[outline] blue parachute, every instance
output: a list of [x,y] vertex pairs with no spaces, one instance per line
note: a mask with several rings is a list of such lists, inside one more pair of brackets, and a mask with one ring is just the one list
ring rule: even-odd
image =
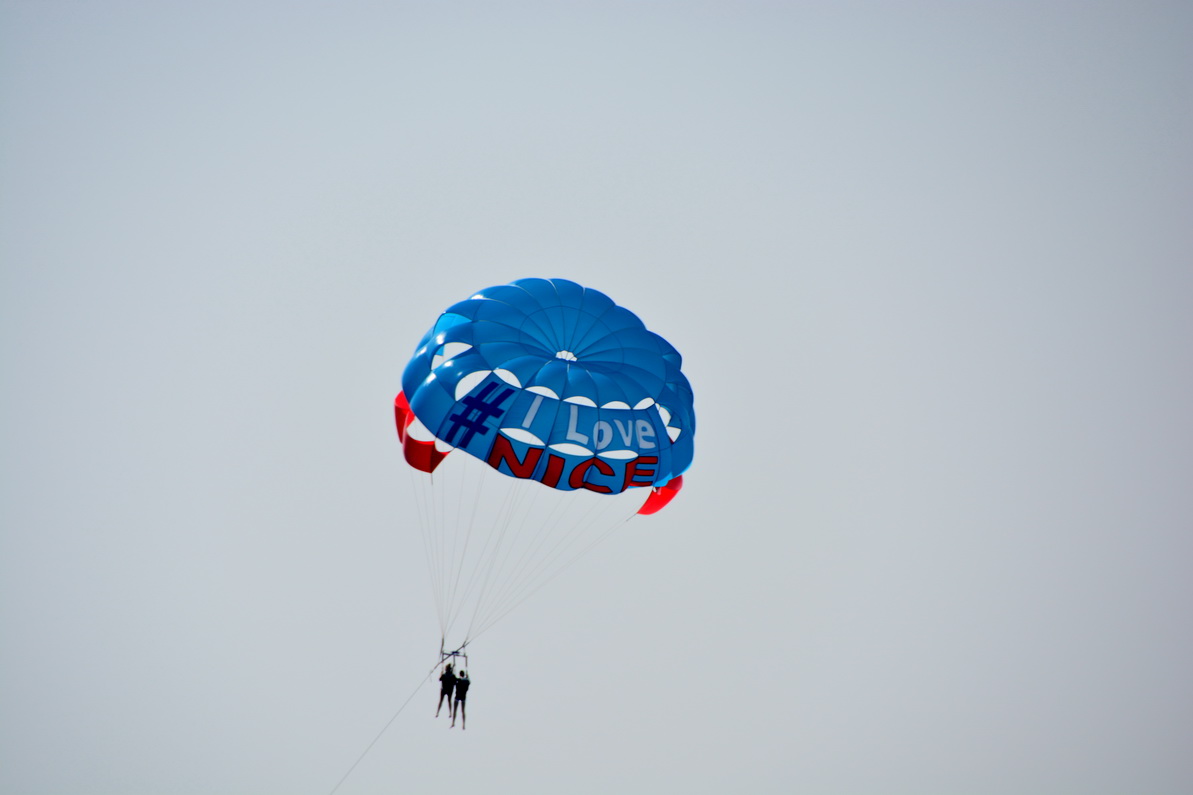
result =
[[395,403],[408,462],[430,473],[448,450],[460,450],[508,476],[534,480],[559,490],[583,489],[612,495],[636,487],[652,487],[672,495],[692,460],[695,425],[692,390],[681,370],[681,356],[666,340],[647,329],[639,318],[600,292],[563,279],[524,279],[483,290],[447,309],[421,340],[402,377],[402,390]]

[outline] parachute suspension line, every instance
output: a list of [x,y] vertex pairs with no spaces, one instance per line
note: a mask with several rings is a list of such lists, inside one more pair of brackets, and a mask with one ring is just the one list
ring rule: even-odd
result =
[[[477,524],[477,516],[483,495],[486,473],[473,467],[465,467],[465,478],[457,505],[458,509],[456,534],[458,540],[460,526],[464,527],[462,544],[453,547],[452,570],[449,574],[449,582],[445,583],[448,595],[447,599],[448,631],[450,631],[459,608],[457,598],[462,575]],[[464,506],[470,506],[466,524],[463,521],[463,510]],[[466,482],[471,473],[471,486]],[[465,499],[466,493],[472,499]]]
[[441,635],[446,638],[453,619],[454,611],[450,589],[451,573],[454,568],[460,541],[460,521],[462,493],[466,479],[466,471],[462,476],[457,470],[455,456],[444,463],[437,471],[440,475],[439,483],[433,487],[438,511],[429,530],[438,542],[440,553],[436,570],[433,575],[441,599],[440,618]]
[[[545,520],[541,530],[555,530],[550,535],[558,536],[550,550],[527,571],[524,566],[516,575],[509,578],[500,596],[485,600],[485,607],[469,632],[471,638],[476,638],[603,540],[636,513],[637,505],[632,506],[633,512],[619,523],[610,514],[626,508],[615,499],[589,495],[592,499],[586,511],[574,517],[568,526],[561,529],[553,527],[554,513]],[[594,528],[600,529],[609,528],[576,551],[575,547],[591,536]],[[574,553],[560,565],[569,552]]]
[[442,484],[433,488],[436,510],[432,530],[438,542],[439,551],[438,564],[435,576],[440,595],[444,605],[442,610],[441,627],[448,621],[446,598],[443,587],[445,580],[444,572],[446,568],[447,546],[447,534],[442,531],[446,528],[447,518],[447,489]]
[[[549,515],[544,518],[535,536],[515,568],[505,591],[510,591],[513,586],[524,579],[532,579],[551,558],[562,545],[570,544],[575,536],[584,532],[591,524],[592,517],[597,511],[597,502],[591,502],[585,511],[578,514],[567,523],[563,523],[565,513],[563,504],[557,501]],[[527,576],[526,570],[534,558],[553,537],[554,539],[547,552],[530,571]],[[558,532],[551,532],[555,527],[562,527]]]
[[[561,506],[557,500],[537,527],[528,527],[529,511],[534,505],[527,506],[527,516],[523,517],[521,523],[524,529],[526,543],[521,554],[507,572],[503,569],[498,581],[504,585],[496,590],[493,595],[486,597],[483,603],[489,607],[479,612],[479,616],[475,614],[470,632],[484,624],[484,619],[492,610],[494,605],[500,605],[511,589],[518,587],[520,578],[524,576],[527,564],[541,548],[543,541],[559,523],[561,518]],[[541,493],[536,491],[532,493],[536,499]],[[510,561],[508,554],[502,563]]]
[[[444,460],[431,477],[417,471],[420,522],[444,648],[451,648],[475,639],[604,539],[607,530],[635,514],[646,496],[591,494],[586,491],[558,491],[533,481],[497,475],[485,462],[458,452]],[[632,489],[645,495],[647,490]]]
[[[509,549],[518,534],[524,530],[520,512],[527,499],[525,492],[519,488],[520,484],[511,482],[508,486],[507,499],[504,503],[495,528],[499,533],[495,534],[494,543],[487,550],[485,561],[485,573],[475,600],[467,634],[471,638],[477,614],[488,600],[490,591],[496,584],[500,583],[503,575],[501,562],[509,555]],[[504,543],[509,536],[511,544]],[[536,495],[531,493],[530,500]]]
[[429,572],[433,582],[438,616],[442,635],[448,618],[446,598],[443,587],[443,577],[444,559],[446,555],[444,534],[442,530],[445,520],[444,490],[441,476],[437,485],[433,472],[425,482],[430,509],[430,519],[427,529],[434,552],[434,568]]
[[[519,561],[533,553],[533,546],[542,533],[551,529],[558,505],[552,506],[550,498],[555,493],[525,482],[516,483],[518,496],[509,519],[510,526],[515,528],[509,543],[504,546],[499,560],[495,554],[492,566],[493,575],[482,598],[478,599],[469,630],[470,637],[484,625],[486,616],[491,610],[493,605],[511,585],[511,578],[516,576]],[[547,503],[547,516],[535,521],[542,503]]]
[[[456,610],[461,610],[477,591],[479,587],[483,593],[483,582],[492,575],[491,561],[509,527],[509,519],[516,496],[516,491],[507,487],[504,491],[500,506],[492,515],[492,519],[488,524],[489,531],[479,552],[474,558],[471,569],[465,579],[468,584]],[[485,573],[485,577],[479,576],[482,569]],[[504,480],[491,482],[505,484]],[[465,641],[471,640],[466,634]]]
[[493,604],[508,587],[512,568],[516,568],[516,563],[511,566],[517,548],[521,547],[522,557],[528,553],[541,529],[530,522],[537,508],[541,492],[536,490],[531,492],[519,491],[520,498],[514,507],[515,511],[509,518],[510,523],[517,527],[516,533],[510,544],[505,545],[500,556],[495,555],[492,565],[493,569],[493,577],[488,583],[483,597],[478,599],[469,630],[471,637],[485,624],[485,617]]
[[429,550],[428,573],[431,583],[441,635],[445,635],[448,616],[448,608],[444,586],[444,576],[446,549],[443,529],[446,513],[443,477],[428,472],[425,476],[419,477],[420,495],[426,508],[422,524],[422,530]]
[[435,498],[431,475],[410,468],[411,476],[416,496],[416,504],[418,509],[420,529],[422,537],[433,599],[435,603],[437,617],[442,624],[442,601],[435,575],[435,571],[438,564],[438,541],[433,529],[435,522]]
[[430,477],[414,468],[408,468],[415,497],[415,501],[428,574],[431,580],[432,594],[441,628],[443,624],[443,602],[435,572],[437,567],[438,553],[437,537],[433,530],[435,525],[433,493]]
[[610,536],[615,531],[626,524],[634,517],[634,513],[618,523],[613,525],[550,574],[527,591],[515,602],[511,604],[502,612],[492,618],[471,637],[474,639],[482,634],[561,574],[578,560]]
[[457,525],[452,519],[458,514],[459,493],[459,485],[444,472],[444,480],[435,487],[440,511],[434,531],[440,543],[441,555],[436,576],[441,595],[444,601],[442,634],[446,635],[445,625],[450,622],[451,607],[447,590],[448,572],[451,568],[452,550],[455,545],[454,535]]
[[334,795],[369,752],[376,744],[414,697],[443,661],[439,661],[427,673],[407,698],[390,718],[374,738],[331,790],[329,795]]
[[467,640],[472,640],[472,626],[475,622],[476,613],[483,603],[496,574],[496,561],[502,550],[503,544],[512,526],[519,507],[524,501],[525,490],[518,487],[527,485],[513,480],[504,484],[506,488],[506,498],[495,518],[490,534],[491,544],[487,543],[477,561],[478,567],[483,566],[484,570],[476,596],[472,618],[466,636]]
[[451,622],[453,611],[452,574],[456,567],[455,562],[458,558],[457,551],[460,544],[460,518],[461,508],[467,483],[467,472],[463,472],[459,482],[452,481],[449,488],[442,489],[445,503],[450,493],[452,511],[450,517],[445,514],[443,524],[438,531],[445,544],[445,555],[440,575],[445,602],[445,617],[447,625],[444,629],[444,638]]

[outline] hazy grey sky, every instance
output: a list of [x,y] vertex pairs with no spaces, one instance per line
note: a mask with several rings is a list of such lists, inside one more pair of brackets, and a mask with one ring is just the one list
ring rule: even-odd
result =
[[480,288],[527,276],[572,278],[635,310],[684,354],[699,419],[695,463],[679,498],[661,514],[634,520],[476,643],[467,733],[436,722],[428,683],[339,792],[698,793],[1176,794],[1193,788],[1193,5],[1161,2],[1027,3],[317,3],[1,2],[0,10],[0,791],[7,793],[327,793],[434,663],[439,629],[390,406],[412,347],[442,308]]

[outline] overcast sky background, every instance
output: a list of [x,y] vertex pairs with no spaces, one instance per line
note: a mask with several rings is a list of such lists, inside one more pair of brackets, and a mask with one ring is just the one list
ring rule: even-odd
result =
[[607,292],[683,352],[700,422],[685,491],[663,513],[633,521],[476,642],[467,733],[432,719],[435,691],[426,683],[339,792],[696,792],[1189,794],[1193,778],[1193,5],[1177,2],[472,3],[4,2],[0,11],[0,785],[3,793],[328,793],[434,664],[439,633],[390,405],[413,346],[443,308],[481,288],[527,276],[566,277]]

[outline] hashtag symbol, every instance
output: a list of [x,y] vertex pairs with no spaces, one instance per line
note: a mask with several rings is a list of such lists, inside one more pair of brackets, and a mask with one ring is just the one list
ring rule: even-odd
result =
[[[484,435],[490,430],[485,424],[488,418],[501,413],[501,405],[515,390],[507,388],[491,401],[486,400],[496,387],[497,383],[489,383],[476,396],[468,395],[460,401],[466,408],[448,417],[452,424],[446,436],[445,441],[455,446],[466,447],[477,433]],[[458,443],[453,439],[464,428],[463,437]]]

